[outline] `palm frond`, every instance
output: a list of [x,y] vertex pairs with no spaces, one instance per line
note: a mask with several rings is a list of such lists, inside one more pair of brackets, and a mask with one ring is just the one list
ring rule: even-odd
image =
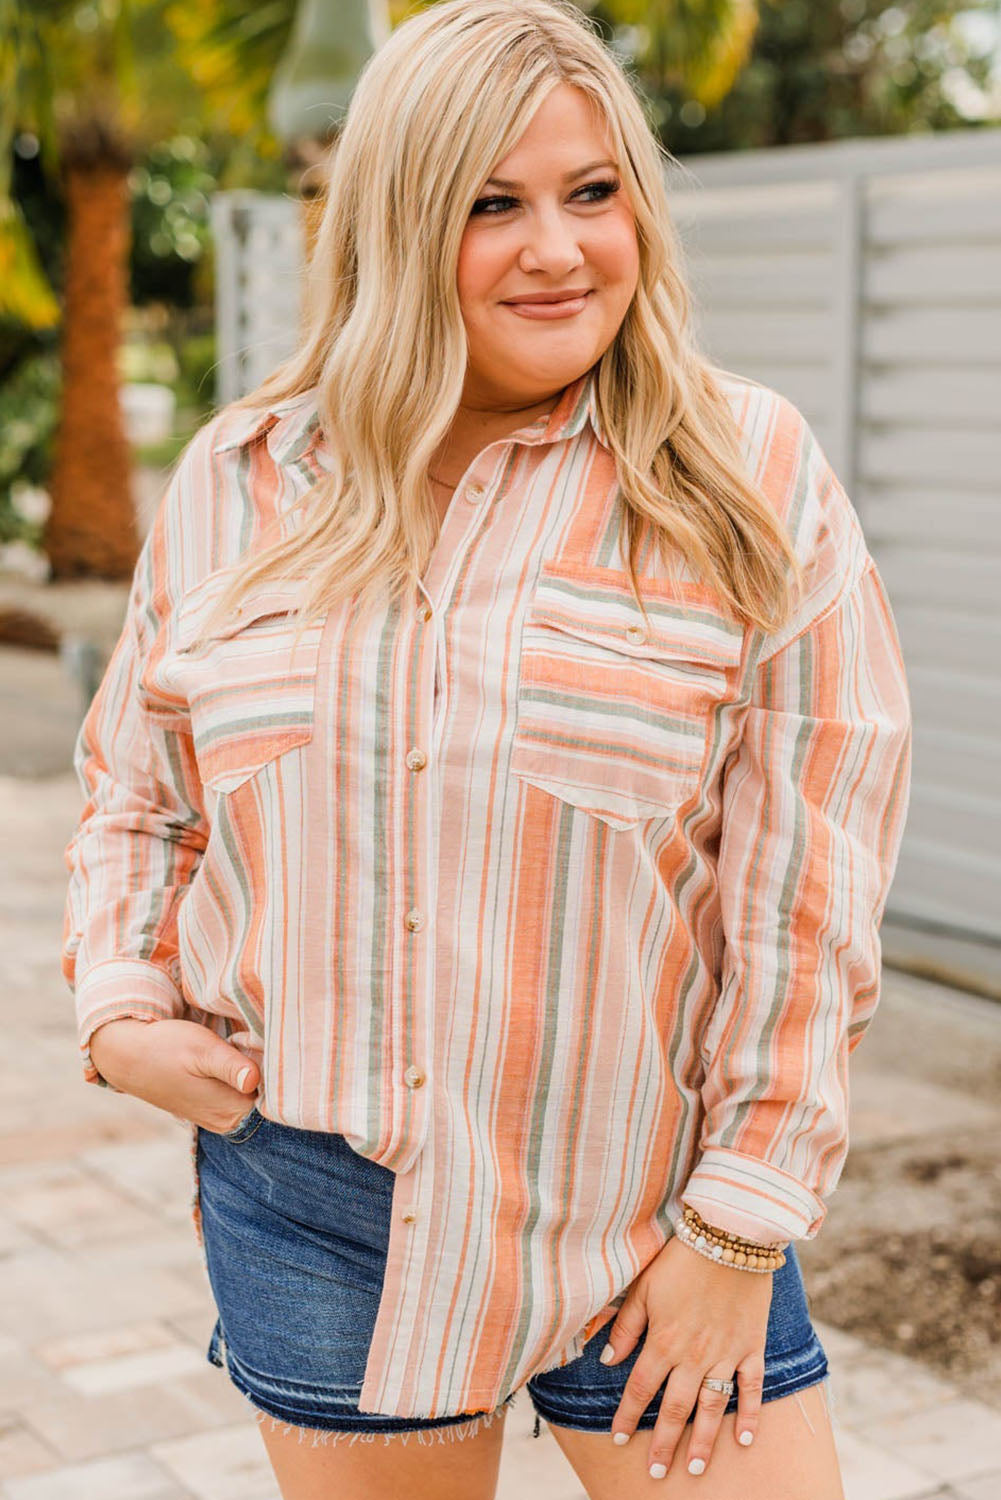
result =
[[59,320],[59,306],[38,260],[29,231],[18,206],[12,199],[0,200],[0,316],[36,330],[55,327]]

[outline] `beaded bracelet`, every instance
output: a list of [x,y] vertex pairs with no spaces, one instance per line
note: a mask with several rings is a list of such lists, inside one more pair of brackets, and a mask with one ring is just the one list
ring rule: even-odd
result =
[[675,1223],[675,1231],[683,1242],[707,1258],[736,1269],[761,1273],[777,1270],[787,1262],[783,1252],[788,1242],[762,1245],[708,1225],[692,1207],[685,1206],[683,1219]]

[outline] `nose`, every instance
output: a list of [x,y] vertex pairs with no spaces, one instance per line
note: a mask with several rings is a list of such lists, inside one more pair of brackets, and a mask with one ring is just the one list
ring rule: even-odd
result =
[[554,206],[529,217],[525,232],[525,240],[519,255],[519,267],[525,271],[543,269],[557,280],[584,263],[585,257],[578,241],[578,224]]

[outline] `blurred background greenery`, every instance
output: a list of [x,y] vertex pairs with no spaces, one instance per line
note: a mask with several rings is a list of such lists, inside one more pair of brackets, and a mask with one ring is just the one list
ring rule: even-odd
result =
[[[344,57],[344,37],[360,37],[359,6],[336,0],[298,0],[244,0],[0,0],[0,548],[15,542],[44,556],[53,576],[128,577],[137,549],[128,493],[133,465],[166,468],[214,406],[214,287],[209,205],[214,192],[237,187],[296,195],[325,138],[323,123],[312,142],[275,131],[275,82],[297,72],[296,39],[306,25],[327,35],[331,58]],[[636,78],[665,146],[677,156],[841,138],[970,128],[1001,121],[998,5],[957,0],[834,0],[599,0],[583,6]],[[175,403],[171,431],[152,444],[123,437],[118,392],[145,384],[167,387]],[[388,27],[424,4],[386,4]],[[345,101],[365,48],[340,78]],[[88,541],[80,518],[86,512],[101,535]]]

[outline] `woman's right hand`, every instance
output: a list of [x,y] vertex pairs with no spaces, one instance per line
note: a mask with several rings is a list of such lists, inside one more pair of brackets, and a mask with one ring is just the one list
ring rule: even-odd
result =
[[90,1054],[95,1067],[110,1084],[182,1119],[221,1135],[235,1128],[255,1103],[261,1070],[238,1049],[211,1030],[195,1022],[173,1019],[146,1022],[135,1018],[122,1018],[102,1024],[90,1037]]

